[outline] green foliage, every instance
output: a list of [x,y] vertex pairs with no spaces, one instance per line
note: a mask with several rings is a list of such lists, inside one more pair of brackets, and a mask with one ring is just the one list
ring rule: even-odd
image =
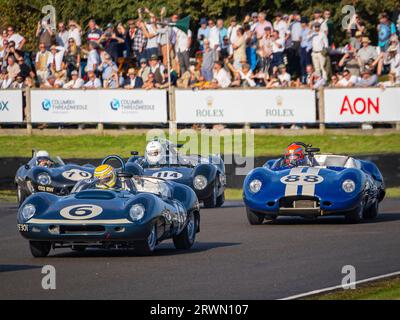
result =
[[215,18],[220,17],[228,18],[235,15],[242,19],[248,13],[262,10],[266,11],[269,19],[273,18],[274,11],[289,12],[296,10],[309,17],[315,8],[328,8],[332,10],[332,16],[335,27],[335,37],[337,45],[345,40],[345,33],[341,27],[341,20],[344,16],[341,12],[342,7],[347,4],[355,5],[357,11],[366,23],[370,38],[376,39],[376,32],[377,16],[379,12],[386,11],[390,14],[398,7],[398,0],[377,1],[373,0],[333,0],[329,1],[297,0],[261,0],[257,1],[239,0],[146,0],[142,1],[122,0],[97,0],[93,1],[77,0],[28,0],[0,0],[0,5],[2,9],[2,18],[0,22],[0,29],[4,28],[8,24],[13,24],[19,32],[27,37],[28,41],[27,49],[36,49],[37,42],[35,31],[37,23],[42,16],[41,9],[44,5],[51,4],[57,9],[57,21],[73,19],[85,26],[91,17],[95,17],[100,25],[104,25],[110,22],[118,22],[137,17],[137,9],[141,7],[147,7],[157,13],[165,5],[169,14],[176,13],[183,15],[190,15],[195,21],[203,16]]

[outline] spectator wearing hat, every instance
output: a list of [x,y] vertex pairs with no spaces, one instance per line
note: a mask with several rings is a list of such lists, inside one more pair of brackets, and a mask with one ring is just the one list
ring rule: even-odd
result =
[[79,77],[79,75],[78,71],[75,70],[71,72],[71,80],[68,82],[64,84],[63,88],[66,89],[78,89],[82,88],[84,84],[84,80]]
[[361,44],[362,42],[362,47],[357,51],[356,56],[358,60],[358,64],[360,65],[361,69],[364,69],[364,67],[372,58],[372,60],[376,60],[378,58],[378,54],[376,48],[376,47],[370,45],[371,41],[368,37],[362,37]]
[[137,89],[142,88],[143,84],[143,79],[137,75],[137,73],[135,69],[134,68],[130,68],[127,74],[128,78],[126,79],[124,88],[129,89]]
[[329,46],[327,37],[325,33],[321,31],[319,22],[314,24],[314,30],[309,36],[309,40],[311,41],[312,51],[312,55],[311,53],[313,65],[316,72],[320,72],[325,80],[328,78],[326,64],[328,53],[328,48]]
[[68,39],[71,38],[73,38],[74,39],[77,46],[80,47],[81,47],[82,43],[81,32],[82,34],[81,28],[78,23],[77,24],[74,20],[70,20],[68,24],[69,29],[68,32]]
[[384,12],[379,15],[379,23],[377,27],[378,37],[378,45],[381,51],[385,52],[389,46],[389,40],[391,35],[396,33],[396,29],[395,24],[390,21],[386,12]]
[[147,81],[148,76],[150,72],[150,67],[148,66],[146,58],[141,58],[139,62],[139,69],[137,75],[142,78],[142,79],[144,83]]
[[250,21],[248,23],[250,26],[252,31],[254,31],[254,28],[258,21],[258,12],[253,12],[250,16]]
[[161,84],[163,81],[163,75],[165,68],[163,64],[159,61],[159,57],[157,55],[153,54],[150,58],[149,61],[150,73],[153,74],[155,83]]
[[381,52],[380,61],[378,65],[378,74],[381,74],[384,67],[388,69],[389,73],[394,73],[398,79],[399,77],[400,79],[400,50],[398,42],[394,41],[392,41],[389,46],[386,52],[382,53]]
[[203,51],[204,47],[203,46],[204,39],[209,39],[210,33],[210,29],[208,25],[207,24],[207,20],[204,16],[203,18],[201,18],[199,23],[200,25],[200,27],[197,32],[197,39],[199,43],[199,47],[200,51]]
[[56,45],[52,45],[50,49],[50,54],[48,58],[47,64],[48,68],[52,74],[62,71],[63,67],[63,62],[65,50],[64,47],[57,47]]

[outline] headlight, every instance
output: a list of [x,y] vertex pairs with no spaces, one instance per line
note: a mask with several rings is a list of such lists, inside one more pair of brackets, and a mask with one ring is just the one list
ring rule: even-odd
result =
[[355,189],[355,184],[353,180],[348,179],[346,180],[342,183],[342,187],[345,192],[350,193],[354,191]]
[[51,180],[50,176],[47,173],[43,173],[38,176],[37,180],[40,185],[47,185],[51,184]]
[[198,175],[194,178],[193,183],[194,187],[198,190],[202,190],[206,188],[207,184],[207,178],[205,176],[201,175]]
[[138,221],[143,218],[145,211],[145,209],[143,205],[141,204],[136,204],[132,206],[129,213],[132,220],[133,221]]
[[21,216],[22,216],[24,220],[28,220],[34,215],[36,210],[34,205],[30,204],[28,204],[24,206],[21,211]]
[[256,179],[255,179],[251,181],[249,185],[249,188],[252,193],[256,193],[260,191],[262,184],[260,180]]

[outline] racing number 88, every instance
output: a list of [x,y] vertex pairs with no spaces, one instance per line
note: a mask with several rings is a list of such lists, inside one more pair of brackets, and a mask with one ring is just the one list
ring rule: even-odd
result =
[[291,183],[292,182],[298,182],[302,177],[302,181],[307,182],[313,182],[315,183],[319,181],[319,176],[315,175],[307,175],[303,176],[297,175],[288,175],[285,180],[283,181]]

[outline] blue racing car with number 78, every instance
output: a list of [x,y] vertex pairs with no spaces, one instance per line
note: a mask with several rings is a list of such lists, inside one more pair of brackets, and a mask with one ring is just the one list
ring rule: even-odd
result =
[[373,162],[357,159],[349,156],[328,154],[316,154],[321,150],[301,142],[294,142],[288,146],[283,157],[267,161],[264,166],[251,171],[244,180],[243,191],[243,197],[246,207],[248,222],[254,225],[261,224],[266,220],[274,220],[280,216],[298,216],[313,219],[320,216],[333,215],[343,215],[348,223],[357,223],[364,219],[374,219],[378,215],[379,205],[385,195],[385,188],[382,175],[378,168]]

